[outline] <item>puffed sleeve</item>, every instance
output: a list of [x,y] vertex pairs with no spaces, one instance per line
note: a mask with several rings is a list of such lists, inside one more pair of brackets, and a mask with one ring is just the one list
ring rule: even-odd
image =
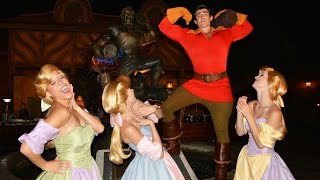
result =
[[44,150],[44,145],[50,140],[54,139],[57,135],[59,132],[59,130],[46,123],[43,119],[41,119],[30,133],[25,133],[17,139],[22,143],[24,142],[28,144],[32,151],[36,154],[42,154]]
[[152,138],[150,137],[144,136],[139,142],[137,145],[137,148],[140,154],[143,155],[147,156],[154,160],[156,160],[160,159],[163,149],[162,145],[159,144],[151,141]]
[[267,147],[272,148],[273,148],[275,141],[281,139],[281,138],[283,135],[280,131],[276,130],[275,130],[270,126],[264,123],[260,123],[260,132],[259,137],[261,144]]

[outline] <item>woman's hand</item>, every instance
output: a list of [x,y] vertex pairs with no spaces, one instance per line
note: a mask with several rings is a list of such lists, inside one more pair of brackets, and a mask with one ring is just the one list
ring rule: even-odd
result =
[[44,167],[43,170],[47,170],[46,171],[58,174],[63,175],[65,174],[66,170],[70,169],[72,166],[71,167],[71,163],[70,161],[60,160],[50,160],[52,161],[47,161],[45,165],[45,169]]
[[247,101],[247,97],[245,96],[243,96],[239,98],[237,104],[236,109],[240,112],[248,119],[248,115],[249,116],[253,114],[251,107],[248,105]]
[[135,119],[138,121],[138,125],[144,126],[145,125],[151,125],[155,123],[152,121],[153,120],[142,118],[138,118],[140,119]]
[[70,85],[70,90],[72,91],[73,95],[70,100],[70,108],[71,108],[77,111],[77,108],[81,108],[77,103],[75,99],[75,93],[73,91],[73,87],[71,83]]
[[155,112],[156,111],[156,107],[152,105],[146,105],[144,104],[138,107],[133,109],[133,111],[136,115],[140,117],[144,117],[149,115]]

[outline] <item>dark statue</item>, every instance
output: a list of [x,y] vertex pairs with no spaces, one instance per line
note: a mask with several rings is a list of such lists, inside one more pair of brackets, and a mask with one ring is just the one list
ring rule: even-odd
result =
[[[165,88],[159,86],[159,78],[164,73],[161,59],[156,57],[145,57],[140,53],[157,40],[157,36],[155,32],[150,26],[146,17],[136,15],[131,6],[130,6],[123,9],[121,13],[121,26],[111,26],[96,39],[91,46],[93,53],[92,61],[93,69],[101,75],[108,76],[108,70],[111,67],[116,67],[117,75],[129,75],[132,83],[132,87],[135,91],[135,96],[139,99],[143,101],[150,99],[159,100],[161,101],[166,99],[166,92]],[[145,74],[149,71],[151,77],[149,80]],[[103,87],[108,82],[99,82]]]

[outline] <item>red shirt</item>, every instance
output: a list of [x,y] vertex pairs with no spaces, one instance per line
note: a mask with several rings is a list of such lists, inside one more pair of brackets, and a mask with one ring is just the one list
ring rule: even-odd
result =
[[[181,44],[188,55],[192,63],[194,71],[200,74],[219,73],[227,71],[227,61],[229,49],[232,42],[242,39],[250,33],[254,27],[246,20],[240,25],[235,25],[230,28],[222,29],[216,29],[212,28],[212,36],[210,39],[206,38],[200,30],[195,31],[187,28],[183,28],[177,25],[171,24],[166,16],[160,23],[159,26],[160,31],[169,38]],[[218,102],[229,102],[233,101],[233,96],[228,76],[220,80],[208,83],[194,78],[184,83],[183,86],[185,88],[191,93],[203,99]]]

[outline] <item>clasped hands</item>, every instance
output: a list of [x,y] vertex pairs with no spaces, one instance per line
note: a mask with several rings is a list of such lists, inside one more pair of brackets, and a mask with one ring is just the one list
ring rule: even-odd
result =
[[237,104],[236,109],[240,112],[247,118],[248,116],[253,114],[251,107],[248,105],[247,101],[248,97],[246,96],[242,96],[240,97],[239,98]]

